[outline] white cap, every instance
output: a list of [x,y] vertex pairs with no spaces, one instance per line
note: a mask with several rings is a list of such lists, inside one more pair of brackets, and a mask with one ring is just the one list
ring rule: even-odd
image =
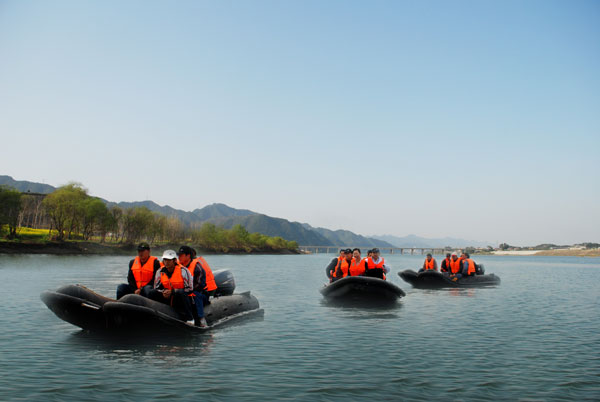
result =
[[452,256],[458,256],[456,252],[454,252],[453,251]]
[[163,261],[165,259],[176,259],[177,257],[177,255],[175,251],[173,250],[165,250],[163,253],[162,257]]

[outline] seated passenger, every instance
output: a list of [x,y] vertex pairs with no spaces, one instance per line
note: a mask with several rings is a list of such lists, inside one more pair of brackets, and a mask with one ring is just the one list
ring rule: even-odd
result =
[[351,249],[345,249],[344,252],[344,258],[340,260],[336,267],[332,278],[332,282],[333,282],[342,278],[348,276],[350,267],[352,264],[353,258],[353,254]]
[[459,274],[462,269],[462,260],[458,259],[458,256],[456,252],[453,252],[451,256],[450,265],[450,272],[451,276],[458,274]]
[[419,271],[419,272],[423,272],[427,270],[437,271],[437,264],[436,260],[432,257],[432,254],[428,253],[424,262],[423,266]]
[[197,259],[192,259],[193,253],[192,248],[188,246],[181,246],[178,251],[179,264],[188,269],[193,278],[193,288],[190,296],[193,300],[192,313],[195,325],[201,327],[206,327],[207,324],[204,313],[204,307],[205,303],[208,299],[208,295],[205,291],[206,283],[206,273]]
[[209,299],[211,297],[213,297],[217,289],[217,285],[212,270],[206,261],[202,256],[198,257],[195,249],[191,248],[192,254],[192,259],[200,264],[206,275],[206,284],[204,290],[207,296],[204,305],[210,304]]
[[138,256],[130,261],[127,279],[128,283],[118,285],[115,298],[119,299],[125,295],[134,293],[139,295],[146,296],[150,290],[152,290],[156,273],[161,268],[160,263],[157,258],[150,255],[150,247],[148,243],[142,242],[137,246]]
[[476,275],[477,269],[476,264],[470,257],[469,253],[464,253],[465,259],[464,259],[462,272],[463,276],[469,276]]
[[442,262],[441,264],[440,271],[442,273],[446,273],[446,274],[450,273],[450,270],[451,254],[447,252],[446,257]]
[[370,277],[374,277],[386,280],[385,273],[389,272],[391,268],[385,265],[384,259],[380,255],[380,251],[377,247],[372,250],[372,257],[368,257],[367,260],[366,271],[365,276]]
[[476,265],[474,261],[470,259],[469,253],[462,253],[461,257],[457,260],[459,263],[460,268],[459,272],[453,275],[452,281],[456,281],[462,277],[465,276],[475,275],[476,271]]
[[352,249],[353,257],[349,271],[349,276],[361,276],[365,275],[366,269],[366,259],[361,259],[361,252],[359,248]]
[[333,258],[326,268],[326,273],[327,277],[331,280],[329,281],[332,282],[333,274],[338,264],[340,263],[341,259],[345,259],[345,249],[341,249],[338,257]]
[[190,325],[194,325],[194,322],[189,294],[192,292],[193,284],[193,280],[192,276],[187,268],[183,267],[177,263],[177,256],[174,250],[165,250],[163,254],[162,259],[164,266],[161,270],[157,271],[154,284],[154,288],[149,292],[148,297],[154,300],[171,306],[179,314],[181,319]]

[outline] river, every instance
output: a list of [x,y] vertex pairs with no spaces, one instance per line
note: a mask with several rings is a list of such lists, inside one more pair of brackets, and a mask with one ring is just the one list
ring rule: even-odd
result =
[[40,292],[71,283],[80,283],[112,298],[117,285],[125,280],[129,258],[120,256],[58,256],[40,255],[0,256],[0,272],[5,281],[0,315],[0,400],[139,400],[200,398],[204,400],[372,400],[395,399],[422,400],[509,400],[528,399],[551,400],[600,400],[600,258],[481,256],[475,260],[503,279],[499,287],[482,289],[416,290],[399,278],[396,272],[421,265],[424,256],[384,255],[393,270],[388,278],[408,293],[397,306],[381,310],[333,307],[324,303],[318,290],[325,283],[324,268],[334,255],[319,254],[290,256],[207,256],[213,269],[230,268],[235,275],[238,291],[252,290],[265,310],[264,317],[188,338],[140,339],[108,339],[84,332],[56,317],[39,299]]

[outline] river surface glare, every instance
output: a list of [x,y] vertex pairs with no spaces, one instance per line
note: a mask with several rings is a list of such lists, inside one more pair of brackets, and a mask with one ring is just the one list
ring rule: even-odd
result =
[[503,279],[500,287],[479,289],[415,290],[396,274],[401,270],[421,266],[424,256],[384,255],[393,272],[387,278],[408,293],[395,307],[385,309],[332,307],[324,303],[319,290],[325,282],[324,268],[334,255],[321,254],[290,256],[207,256],[213,269],[230,268],[236,279],[238,292],[251,290],[266,311],[263,317],[191,337],[152,339],[109,339],[88,333],[58,319],[39,299],[41,291],[77,282],[112,298],[118,284],[125,281],[129,257],[51,256],[46,255],[0,256],[0,272],[4,281],[0,325],[0,400],[167,400],[172,399],[225,400],[372,400],[393,399],[424,400],[600,400],[600,258],[483,256],[475,259],[485,264],[487,273],[495,273]]

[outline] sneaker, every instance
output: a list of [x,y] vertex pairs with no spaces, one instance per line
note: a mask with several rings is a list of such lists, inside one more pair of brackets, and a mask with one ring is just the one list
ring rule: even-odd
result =
[[203,328],[209,327],[208,326],[206,319],[203,317],[198,320],[197,320],[195,325],[198,327]]
[[191,320],[186,321],[186,324],[192,326],[194,326],[195,323],[193,319]]
[[459,278],[456,277],[452,278],[452,281],[456,282],[458,279]]

